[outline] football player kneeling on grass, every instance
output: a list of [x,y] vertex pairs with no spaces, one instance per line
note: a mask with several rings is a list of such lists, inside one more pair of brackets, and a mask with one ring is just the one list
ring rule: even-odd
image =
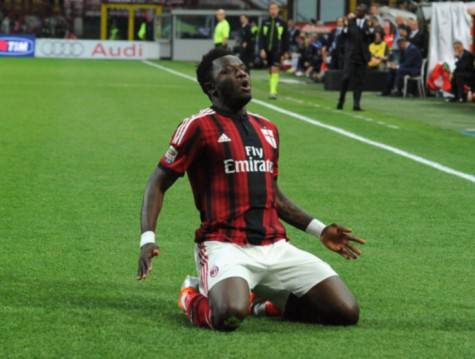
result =
[[195,235],[195,260],[198,277],[187,277],[183,284],[178,303],[193,325],[227,331],[236,330],[248,314],[280,315],[286,320],[335,325],[353,325],[359,321],[359,309],[356,299],[332,267],[317,257],[290,244],[281,220],[320,239],[326,247],[347,259],[357,259],[361,251],[353,244],[365,242],[352,234],[350,230],[337,224],[325,225],[295,205],[278,187],[279,134],[276,126],[266,118],[246,110],[245,106],[251,99],[251,84],[249,75],[241,59],[218,47],[205,55],[197,69],[197,77],[203,91],[211,99],[212,106],[184,120],[173,134],[168,148],[148,182],[144,195],[141,220],[142,231],[137,279],[144,280],[151,271],[153,258],[160,253],[155,238],[156,221],[162,207],[165,193],[181,175],[187,172],[202,223]]

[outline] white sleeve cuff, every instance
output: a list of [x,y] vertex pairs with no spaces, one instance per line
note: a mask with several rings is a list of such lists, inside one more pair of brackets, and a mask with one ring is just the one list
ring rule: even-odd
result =
[[151,243],[155,243],[155,233],[152,231],[147,231],[141,234],[140,247],[142,247],[146,244]]
[[322,232],[326,226],[325,224],[321,222],[317,219],[312,219],[312,220],[308,225],[305,231],[308,233],[313,235],[319,238]]

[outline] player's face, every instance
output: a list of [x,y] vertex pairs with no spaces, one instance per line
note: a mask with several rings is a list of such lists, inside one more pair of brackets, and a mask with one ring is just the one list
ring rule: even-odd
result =
[[277,17],[279,13],[279,6],[275,4],[271,4],[269,7],[269,15],[272,17]]
[[238,110],[245,106],[251,99],[251,86],[250,77],[246,67],[238,57],[232,55],[228,55],[217,59],[213,63],[213,76],[215,87],[215,96],[224,104],[234,110]]

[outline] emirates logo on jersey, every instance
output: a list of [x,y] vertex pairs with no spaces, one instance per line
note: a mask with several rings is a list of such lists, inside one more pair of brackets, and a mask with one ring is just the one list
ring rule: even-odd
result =
[[274,173],[274,163],[272,160],[264,158],[264,153],[263,148],[259,147],[249,146],[245,146],[245,148],[247,159],[245,160],[240,160],[228,159],[224,160],[224,169],[226,174],[230,174],[246,172],[261,172]]
[[267,142],[275,149],[277,148],[277,143],[272,130],[264,128],[265,129],[261,129],[261,131],[263,134]]

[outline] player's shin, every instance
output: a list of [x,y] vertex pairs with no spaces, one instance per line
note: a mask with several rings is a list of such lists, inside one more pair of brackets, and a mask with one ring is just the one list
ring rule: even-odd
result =
[[269,78],[270,92],[271,95],[276,95],[277,93],[279,78],[279,73],[277,72],[272,73],[271,71]]

